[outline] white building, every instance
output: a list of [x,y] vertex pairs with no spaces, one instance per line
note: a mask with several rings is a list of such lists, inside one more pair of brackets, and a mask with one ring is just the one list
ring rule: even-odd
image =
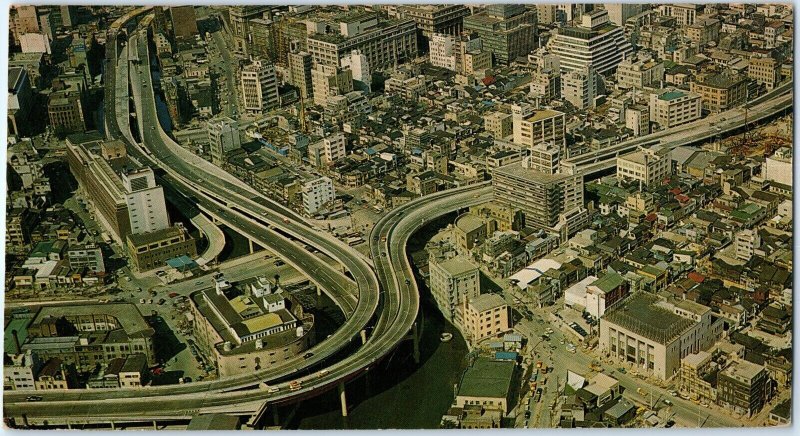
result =
[[369,93],[371,86],[371,72],[367,57],[359,50],[353,50],[350,54],[340,59],[342,69],[350,70],[352,75],[352,80],[363,84],[364,89],[360,89]]
[[591,65],[587,67],[563,73],[561,79],[561,95],[564,100],[569,101],[572,105],[581,110],[594,108],[594,102],[598,92],[598,84],[599,78]]
[[792,148],[784,147],[779,149],[771,156],[767,158],[764,167],[764,178],[787,186],[792,186],[793,175],[792,158]]
[[625,26],[627,19],[632,17],[644,11],[646,5],[633,3],[613,3],[615,4],[604,3],[603,6],[608,13],[609,19],[611,22],[618,26]]
[[219,165],[223,163],[227,154],[241,147],[241,139],[237,121],[227,117],[223,117],[207,121],[207,128],[209,148],[212,163]]
[[651,185],[662,181],[671,174],[671,163],[670,154],[668,149],[640,148],[640,149],[625,155],[617,157],[617,178],[622,180],[637,181],[645,185]]
[[430,50],[429,55],[431,65],[453,71],[457,71],[457,51],[459,41],[457,37],[458,36],[434,33],[430,40],[429,45]]
[[27,33],[20,35],[20,42],[22,53],[42,53],[51,54],[50,40],[47,35],[40,33]]
[[473,299],[480,295],[479,269],[467,259],[459,256],[445,260],[432,257],[429,263],[430,273],[430,290],[442,314],[449,320],[453,320],[457,309],[464,299]]
[[749,261],[752,257],[754,253],[761,245],[761,240],[757,230],[751,229],[743,229],[735,235],[735,240],[736,258],[743,261]]
[[326,162],[330,164],[345,156],[346,148],[345,150],[346,141],[344,133],[340,132],[322,139]]
[[673,88],[665,89],[650,95],[650,121],[657,123],[663,129],[669,128],[694,121],[701,118],[702,108],[702,97],[698,94]]
[[650,133],[650,112],[648,107],[644,106],[640,106],[627,107],[625,111],[625,127],[633,131],[634,136],[642,136]]
[[271,109],[279,106],[278,83],[274,66],[270,63],[255,60],[249,65],[243,67],[241,73],[241,79],[242,97],[244,104],[244,109],[247,113],[256,114],[262,114]]
[[334,96],[343,95],[349,92],[353,91],[353,70],[342,70],[336,67],[318,64],[311,72],[314,102],[316,105],[325,105],[329,97]]
[[625,35],[622,27],[616,26],[609,21],[607,11],[601,10],[582,15],[581,25],[577,27],[564,27],[554,30],[555,34],[548,42],[548,49],[560,58],[560,66],[562,71],[571,71],[583,69],[592,65],[599,74],[604,74],[616,68],[623,59],[632,52],[632,47]]
[[166,229],[170,227],[163,191],[163,187],[156,185],[154,171],[148,167],[122,174],[122,181],[126,190],[125,194],[132,234],[147,233]]
[[617,87],[624,89],[641,89],[645,87],[658,86],[660,82],[664,80],[665,74],[665,70],[664,63],[649,56],[632,56],[619,63],[616,73],[617,83]]
[[303,185],[302,192],[302,197],[304,210],[307,214],[312,215],[316,213],[324,205],[335,199],[335,192],[332,180],[327,177],[320,177],[320,178],[307,182]]

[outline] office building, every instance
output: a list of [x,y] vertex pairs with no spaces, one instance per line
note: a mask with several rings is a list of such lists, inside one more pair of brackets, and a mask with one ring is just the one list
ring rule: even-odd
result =
[[8,131],[8,135],[19,135],[28,131],[27,121],[33,104],[33,96],[31,84],[27,70],[19,67],[13,67],[8,69],[8,105],[7,109]]
[[739,74],[723,72],[698,77],[696,81],[691,82],[690,89],[691,91],[700,95],[702,99],[703,109],[708,112],[713,113],[717,113],[732,109],[745,103],[748,95],[747,77]]
[[344,133],[339,132],[322,139],[325,158],[326,163],[330,165],[337,161],[339,159],[345,157],[346,151],[346,138]]
[[327,104],[328,98],[334,96],[343,95],[353,91],[353,70],[342,70],[338,67],[318,64],[311,72],[314,105],[323,105]]
[[465,371],[456,395],[454,407],[465,408],[476,406],[489,410],[497,410],[504,416],[510,412],[513,399],[516,362],[507,360],[496,360],[485,357],[478,357],[471,366]]
[[749,78],[765,86],[768,91],[774,89],[777,84],[781,82],[781,65],[777,60],[771,57],[761,56],[754,56],[750,58],[747,73]]
[[77,92],[73,91],[57,91],[50,94],[47,107],[50,124],[56,132],[71,133],[84,132],[86,129],[81,95]]
[[306,214],[310,215],[314,215],[324,206],[335,200],[336,196],[332,180],[327,177],[320,177],[320,178],[304,183],[302,189],[302,195],[303,207]]
[[705,48],[711,43],[715,44],[719,42],[722,23],[719,19],[713,18],[704,18],[698,20],[693,24],[685,28],[686,35],[690,41],[700,48]]
[[529,148],[527,160],[528,166],[530,169],[549,175],[554,175],[558,172],[560,160],[561,152],[560,148],[550,143],[539,143]]
[[398,65],[415,58],[418,50],[417,37],[417,25],[412,19],[396,20],[383,20],[379,22],[375,14],[356,12],[341,18],[333,33],[316,33],[308,35],[307,42],[307,51],[311,53],[315,64],[336,67],[341,65],[340,60],[354,50],[358,50],[366,56],[368,65],[374,70],[380,70]]
[[712,354],[705,351],[700,351],[688,355],[681,360],[678,384],[680,391],[688,395],[690,399],[703,402],[716,402],[717,396],[717,376],[719,371],[718,364],[712,360]]
[[706,350],[713,345],[722,333],[723,323],[721,319],[715,317],[709,308],[689,300],[682,300],[671,302],[661,300],[654,294],[639,292],[630,296],[621,303],[605,313],[600,319],[599,327],[600,331],[599,352],[615,361],[633,364],[640,372],[666,381],[679,373],[681,359],[690,354]]
[[756,250],[760,249],[761,239],[758,231],[751,229],[745,229],[736,233],[735,238],[735,250],[736,258],[745,262],[751,260]]
[[241,71],[241,80],[242,98],[244,105],[244,109],[247,113],[254,114],[264,114],[271,109],[278,107],[280,103],[278,91],[278,85],[277,78],[274,66],[270,63],[257,60],[243,67]]
[[159,268],[165,267],[168,260],[184,256],[195,258],[197,254],[195,241],[188,233],[184,227],[180,223],[174,226],[152,232],[128,235],[126,245],[132,266],[136,271],[144,272]]
[[702,97],[698,94],[693,92],[689,92],[675,88],[668,88],[659,91],[650,95],[650,121],[659,125],[662,129],[666,129],[697,120],[701,118],[702,114]]
[[105,269],[104,258],[100,247],[93,243],[84,245],[70,245],[67,251],[67,257],[70,267],[75,270],[80,270],[85,269],[95,274],[105,274]]
[[609,21],[607,11],[600,10],[581,16],[581,25],[559,28],[554,31],[555,33],[548,42],[548,48],[550,52],[558,56],[562,72],[581,70],[592,64],[598,74],[606,74],[614,70],[622,60],[632,52],[632,47],[624,32],[623,28],[616,26]]
[[543,25],[547,26],[557,21],[557,5],[553,4],[536,4],[537,18],[537,22],[539,25]]
[[427,51],[428,43],[432,38],[434,34],[455,35],[459,35],[463,28],[463,19],[470,14],[469,8],[464,5],[449,4],[433,5],[420,5],[403,5],[398,7],[398,12],[405,18],[412,19],[416,23],[420,38],[419,41],[419,47],[422,52]]
[[188,5],[184,6],[170,7],[170,14],[172,25],[173,34],[176,39],[194,39],[195,35],[199,35],[197,24],[196,15],[194,10],[194,6]]
[[453,71],[457,71],[457,57],[456,53],[458,44],[461,39],[456,35],[451,35],[435,33],[430,37],[429,50],[429,61],[433,66],[447,69]]
[[154,171],[148,167],[122,173],[122,180],[126,190],[126,198],[132,234],[138,234],[152,232],[168,228],[170,224],[164,197],[163,187],[156,185]]
[[750,417],[761,410],[766,403],[769,383],[767,372],[763,366],[743,360],[739,360],[732,363],[718,374],[717,401],[719,405],[736,413]]
[[609,20],[617,26],[624,26],[628,19],[643,12],[646,6],[645,4],[625,3],[616,3],[610,4],[604,3],[603,5],[604,9],[608,12]]
[[249,24],[250,20],[261,18],[264,14],[270,10],[271,6],[229,6],[228,9],[230,20],[231,31],[233,38],[235,51],[247,55],[247,48],[249,39],[251,34]]
[[227,117],[224,117],[211,120],[207,123],[207,128],[209,148],[212,163],[219,165],[225,162],[227,156],[234,151],[241,148],[241,141],[239,129],[237,121]]
[[684,4],[678,3],[674,3],[670,4],[665,4],[658,7],[658,10],[662,15],[676,18],[676,25],[680,27],[693,25],[701,14],[705,5],[701,4],[692,4],[688,3]]
[[350,54],[341,58],[341,69],[350,70],[352,75],[352,79],[354,82],[354,89],[366,92],[369,92],[371,88],[371,72],[367,57],[359,50],[353,50]]
[[514,131],[513,127],[514,125],[512,116],[513,115],[501,112],[493,112],[484,116],[484,129],[496,138],[502,139],[512,135]]
[[530,93],[536,96],[540,96],[545,101],[562,98],[562,91],[561,74],[558,68],[554,69],[542,69],[533,73],[531,79],[531,83],[529,87]]
[[579,223],[575,223],[567,230],[564,221],[570,213],[583,208],[583,177],[566,174],[547,174],[516,163],[495,169],[493,173],[492,183],[495,201],[521,211],[524,215],[526,225],[537,229],[554,230],[562,230],[571,234],[581,229]]
[[562,148],[566,146],[566,130],[565,113],[550,109],[534,109],[529,106],[522,106],[512,105],[514,143],[524,146],[528,148],[540,143],[550,143],[558,147]]
[[22,35],[28,33],[36,33],[40,32],[40,25],[36,8],[36,6],[25,6],[17,5],[11,7],[9,13],[10,29],[14,44],[18,46],[20,45],[20,40]]
[[289,77],[289,82],[300,90],[300,94],[303,99],[308,99],[313,96],[312,75],[312,58],[310,54],[306,52],[288,53]]
[[633,56],[625,59],[619,63],[616,72],[617,86],[622,89],[641,89],[647,87],[660,86],[660,82],[664,80],[665,70],[663,62],[646,56]]
[[634,136],[643,136],[651,133],[650,128],[650,109],[648,106],[640,105],[634,105],[625,109],[625,127],[631,130]]
[[495,337],[510,330],[511,326],[509,311],[509,306],[501,296],[497,294],[481,294],[476,297],[464,299],[456,318],[461,318],[458,322],[463,328],[466,338],[470,343],[475,344],[486,338]]
[[482,41],[484,51],[492,52],[494,65],[508,65],[518,58],[526,56],[536,48],[537,35],[536,24],[536,12],[521,4],[493,4],[486,7],[483,11],[464,18],[464,31],[470,33],[477,33]]
[[617,157],[617,179],[638,182],[646,186],[654,185],[661,182],[671,175],[671,162],[669,149],[660,148],[656,149],[644,148],[640,149],[624,155]]
[[257,58],[267,60],[270,62],[277,62],[277,48],[274,39],[276,24],[271,20],[259,18],[249,20],[248,26],[250,34],[247,40],[246,53],[252,58]]
[[431,256],[429,261],[430,277],[430,289],[436,303],[443,315],[449,320],[454,320],[458,306],[466,299],[474,299],[480,295],[480,275],[478,267],[466,258],[458,256],[448,259]]
[[579,69],[562,73],[561,81],[561,97],[580,110],[591,109],[595,108],[595,99],[598,94],[598,82],[601,80],[596,73],[591,65],[583,69]]

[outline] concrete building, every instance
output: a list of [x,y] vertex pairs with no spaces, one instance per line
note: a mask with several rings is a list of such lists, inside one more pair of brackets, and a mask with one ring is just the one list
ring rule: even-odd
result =
[[718,377],[717,400],[719,405],[740,414],[750,417],[761,410],[767,401],[768,383],[767,371],[764,367],[744,360],[736,361],[720,372]]
[[85,131],[86,127],[81,95],[77,92],[73,91],[57,91],[50,94],[48,102],[48,115],[52,128],[57,132],[72,133]]
[[617,273],[612,271],[607,273],[588,285],[586,288],[586,302],[585,309],[593,318],[598,319],[604,315],[607,310],[623,300],[628,295],[629,289],[629,284]]
[[492,182],[495,201],[521,211],[525,218],[525,224],[533,228],[557,231],[562,234],[562,240],[580,230],[588,223],[588,216],[583,208],[583,177],[566,174],[546,174],[514,163],[494,170]]
[[[4,361],[3,373],[4,379],[4,390],[36,390],[36,380],[35,376],[43,365],[37,355],[28,350],[24,352],[20,350],[15,350],[19,351],[13,354],[7,353],[7,357]],[[20,342],[16,338],[15,341]]]
[[594,67],[598,74],[605,74],[615,69],[622,60],[632,52],[632,47],[625,35],[622,27],[615,26],[609,20],[607,11],[599,10],[582,16],[580,25],[576,27],[564,27],[557,29],[548,43],[548,50],[559,57],[561,71],[564,72],[584,69],[590,65]]
[[21,35],[28,33],[36,33],[40,31],[40,24],[37,11],[35,6],[28,6],[16,5],[11,7],[9,12],[10,30],[15,45],[19,46],[20,44]]
[[353,70],[342,70],[337,67],[319,64],[314,68],[311,72],[314,104],[321,105],[325,105],[330,97],[334,96],[343,95],[349,92],[353,91]]
[[760,249],[761,239],[757,230],[749,229],[745,229],[736,233],[735,238],[735,248],[736,258],[745,262],[750,260],[753,256],[756,250]]
[[549,175],[555,175],[559,169],[561,152],[559,148],[550,143],[540,143],[528,149],[529,155],[526,159],[527,166],[533,170]]
[[673,88],[669,88],[650,95],[650,121],[654,122],[664,129],[673,127],[700,119],[702,115],[702,97],[698,94]]
[[335,199],[335,192],[333,183],[329,177],[322,177],[308,182],[303,185],[302,194],[303,207],[306,214],[311,215],[316,214],[321,207],[331,202]]
[[728,110],[743,104],[746,102],[748,96],[747,87],[747,80],[746,76],[730,73],[719,73],[698,77],[696,81],[690,83],[690,91],[698,94],[702,97],[703,109],[708,112],[712,113],[716,113]]
[[635,105],[625,109],[625,127],[633,131],[633,135],[638,137],[639,136],[647,135],[651,133],[650,126],[650,110],[648,106],[639,105]]
[[133,267],[139,272],[143,272],[166,266],[166,261],[177,257],[186,256],[194,259],[197,255],[195,242],[181,224],[152,232],[127,235],[126,246]]
[[514,130],[513,128],[514,124],[512,115],[501,112],[492,112],[484,116],[484,129],[494,137],[502,139],[513,135]]
[[163,187],[156,185],[155,175],[152,169],[147,167],[122,174],[122,181],[126,191],[126,200],[132,233],[137,234],[151,232],[168,228],[170,224],[164,196]]
[[528,148],[540,143],[550,143],[562,149],[566,146],[566,130],[565,113],[550,109],[545,109],[535,110],[528,106],[516,106],[512,106],[514,143],[524,146]]
[[561,97],[580,110],[593,109],[595,106],[595,99],[598,94],[598,82],[600,79],[593,68],[590,64],[587,68],[564,72],[561,77]]
[[455,221],[453,227],[454,234],[457,246],[464,251],[468,251],[483,243],[492,229],[484,219],[472,213],[466,213],[459,216]]
[[300,90],[300,94],[303,99],[308,99],[313,97],[312,75],[312,58],[310,54],[306,52],[288,53],[289,77],[289,82]]
[[676,18],[676,24],[681,27],[693,25],[702,13],[703,4],[693,4],[688,3],[684,4],[667,4],[659,6],[658,10],[662,15]]
[[766,158],[764,166],[764,179],[782,184],[791,187],[793,184],[793,171],[792,160],[793,152],[791,148],[783,147],[776,151],[773,155]]
[[257,60],[243,67],[241,71],[241,80],[242,98],[244,105],[244,109],[247,113],[256,114],[263,114],[272,109],[278,107],[280,103],[278,91],[278,85],[277,78],[274,66],[270,63]]
[[617,179],[638,182],[646,186],[660,183],[671,174],[671,163],[670,154],[668,149],[648,149],[640,148],[639,150],[617,157]]
[[367,56],[367,62],[371,69],[379,70],[391,67],[410,60],[416,57],[418,51],[417,28],[416,22],[410,19],[396,20],[383,20],[379,22],[375,14],[357,12],[340,19],[332,33],[314,33],[309,35],[307,39],[307,49],[313,57],[315,64],[336,67],[341,65],[340,59],[348,55],[354,50],[359,50]]
[[680,369],[678,382],[679,390],[683,393],[687,395],[693,400],[708,402],[716,402],[717,396],[717,377],[719,369],[716,363],[712,361],[712,355],[708,352],[702,351],[688,355],[682,359]]
[[717,43],[720,38],[720,34],[722,26],[722,22],[716,18],[701,18],[691,25],[686,27],[685,32],[688,39],[700,48],[705,48],[711,43]]
[[463,26],[463,18],[470,15],[470,9],[464,5],[449,4],[434,5],[417,4],[413,5],[403,5],[398,7],[398,12],[405,18],[410,18],[416,23],[419,34],[420,34],[419,45],[420,50],[424,52],[427,50],[427,44],[432,38],[434,34],[454,35],[458,35],[462,32]]
[[52,55],[50,40],[46,34],[42,33],[27,33],[20,35],[19,39],[22,53],[39,53],[48,55]]
[[225,161],[227,155],[241,147],[241,139],[237,121],[227,117],[223,117],[207,121],[207,131],[210,155],[212,163],[216,165],[222,165]]
[[643,12],[647,6],[645,4],[623,3],[603,3],[604,9],[608,12],[609,20],[617,26],[625,26],[628,19]]
[[230,20],[231,31],[233,38],[235,51],[244,54],[248,54],[247,50],[250,32],[249,24],[250,20],[261,18],[265,12],[268,12],[271,6],[260,5],[262,6],[229,6],[228,9]]
[[9,135],[18,135],[28,131],[27,126],[28,117],[33,103],[33,95],[31,83],[27,70],[20,67],[13,67],[8,69],[8,105],[7,109],[8,129]]
[[537,24],[546,26],[556,22],[557,16],[557,6],[554,4],[536,4],[537,18]]
[[531,81],[529,88],[530,93],[536,96],[541,96],[545,102],[554,99],[559,99],[562,97],[561,84],[561,75],[559,69],[542,69],[532,74]]
[[679,372],[681,360],[689,354],[708,349],[722,335],[723,321],[712,314],[710,308],[688,300],[673,302],[662,301],[653,294],[638,292],[628,298],[601,317],[599,327],[600,331],[599,348],[600,352],[616,361],[634,364],[640,372],[667,381]]
[[70,245],[67,251],[67,258],[71,268],[77,270],[86,269],[95,274],[104,274],[106,270],[103,256],[101,248],[95,244],[87,244],[85,245]]
[[350,54],[341,58],[341,67],[346,70],[350,70],[354,84],[354,88],[365,92],[369,92],[371,88],[371,70],[366,56],[359,50],[353,50]]
[[765,86],[767,90],[771,90],[775,88],[777,84],[781,82],[781,65],[777,60],[771,57],[761,56],[752,56],[749,61],[748,69],[747,73],[749,78]]
[[528,8],[522,4],[493,4],[487,6],[483,11],[464,18],[464,31],[470,33],[477,33],[482,41],[483,49],[493,54],[493,64],[498,65],[508,65],[520,56],[527,56],[537,45],[536,24],[536,11]]
[[500,334],[506,332],[511,329],[511,325],[509,311],[509,306],[501,296],[497,294],[483,294],[471,299],[465,299],[461,305],[459,313],[456,317],[461,319],[459,323],[462,327],[467,340],[472,344],[476,344],[482,340],[489,337],[496,337]]
[[436,303],[445,318],[452,321],[455,317],[457,308],[466,299],[473,299],[480,295],[480,275],[478,267],[466,258],[459,256],[448,259],[442,259],[432,256],[429,262],[430,276],[430,289]]
[[665,70],[663,61],[657,60],[650,57],[641,56],[637,57],[630,57],[621,61],[617,67],[616,73],[617,87],[624,89],[641,89],[647,87],[658,86],[660,82],[664,80]]
[[430,37],[429,50],[429,61],[433,66],[447,69],[453,71],[457,71],[457,46],[459,42],[459,37],[455,35],[440,34],[436,33]]
[[346,139],[345,134],[340,132],[322,139],[325,159],[328,164],[331,164],[335,162],[339,159],[345,157],[346,153]]

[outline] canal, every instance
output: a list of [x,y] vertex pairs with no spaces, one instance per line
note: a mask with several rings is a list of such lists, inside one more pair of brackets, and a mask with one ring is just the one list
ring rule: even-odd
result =
[[[420,345],[420,364],[414,362],[411,341],[406,341],[401,344],[368,374],[347,384],[346,392],[350,416],[342,418],[338,393],[334,390],[313,399],[301,403],[287,427],[295,429],[427,429],[438,428],[441,417],[451,405],[454,397],[454,388],[466,367],[467,348],[464,340],[456,328],[443,318],[424,283],[418,280],[422,296],[420,321],[422,330]],[[413,258],[419,258],[418,253],[429,239],[443,226],[452,222],[453,216],[447,216],[433,222],[418,232],[409,244],[409,252],[414,254]],[[453,339],[445,344],[439,340],[441,332],[453,333]],[[282,417],[289,416],[293,407],[287,406],[281,412]]]

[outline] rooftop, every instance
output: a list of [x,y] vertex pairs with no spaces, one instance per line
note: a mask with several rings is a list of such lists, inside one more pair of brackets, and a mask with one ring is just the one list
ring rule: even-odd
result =
[[488,294],[482,294],[475,298],[470,301],[470,305],[478,312],[483,312],[491,310],[495,308],[504,306],[507,304],[505,300],[501,296],[497,294],[490,293]]
[[441,262],[437,262],[438,266],[443,269],[449,274],[453,276],[474,272],[478,273],[478,268],[467,259],[461,256],[457,256]]
[[123,329],[128,336],[133,336],[148,337],[153,335],[154,331],[147,323],[135,305],[128,303],[110,303],[98,304],[84,303],[79,305],[65,305],[43,306],[33,319],[30,325],[38,325],[48,318],[58,319],[64,316],[71,317],[80,317],[98,315],[105,315],[115,318],[119,324],[119,327]]
[[458,396],[489,398],[505,398],[510,392],[515,363],[511,361],[499,361],[493,360],[479,356],[471,367],[467,369],[462,379],[458,391]]
[[601,320],[615,324],[630,331],[662,344],[667,344],[680,335],[694,324],[692,320],[680,316],[668,310],[656,305],[660,299],[654,295],[640,292],[632,295],[619,306],[605,313]]
[[742,379],[749,381],[753,379],[763,371],[765,371],[764,367],[747,361],[742,360],[740,361],[736,361],[723,371],[722,374],[737,379]]

